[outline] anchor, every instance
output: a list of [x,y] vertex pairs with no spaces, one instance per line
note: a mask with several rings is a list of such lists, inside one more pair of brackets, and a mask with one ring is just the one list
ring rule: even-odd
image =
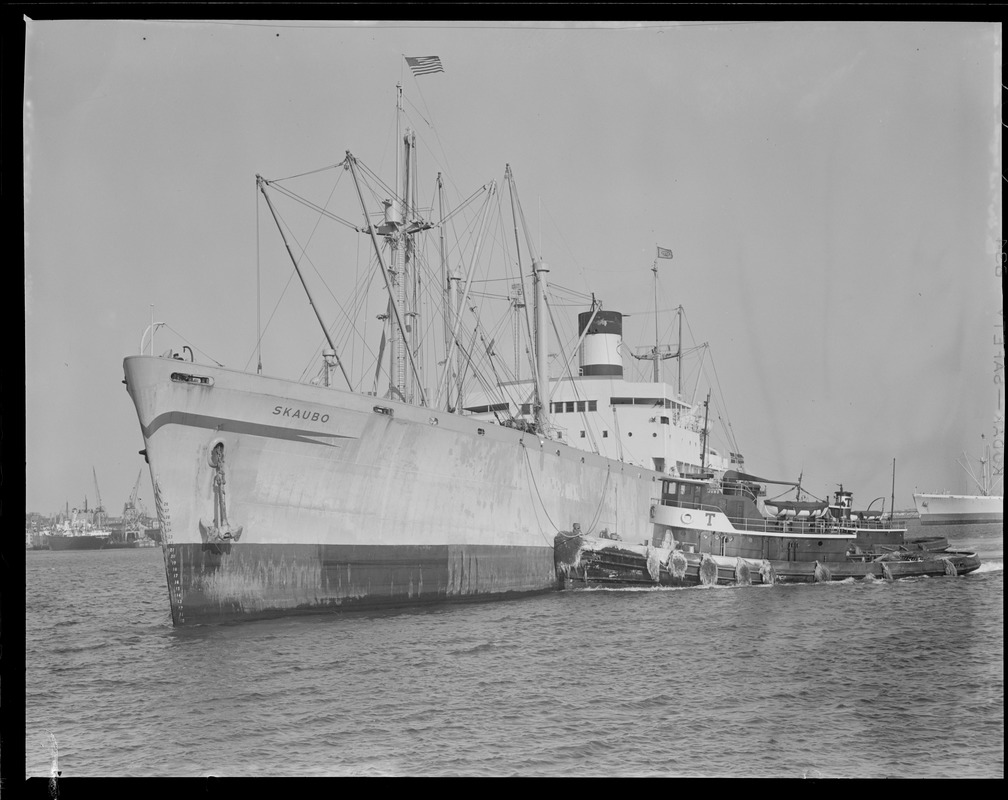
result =
[[214,515],[212,523],[202,517],[199,521],[199,527],[204,549],[210,549],[218,554],[229,552],[231,543],[239,540],[243,530],[242,526],[231,527],[227,517],[226,502],[226,484],[224,446],[222,442],[217,442],[211,453],[210,462],[214,469],[213,479]]

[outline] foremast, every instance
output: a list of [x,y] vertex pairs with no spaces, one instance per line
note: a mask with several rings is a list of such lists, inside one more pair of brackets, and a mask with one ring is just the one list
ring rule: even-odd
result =
[[[539,434],[545,436],[550,428],[549,399],[550,398],[548,349],[549,343],[547,322],[548,310],[546,300],[546,284],[549,267],[536,252],[522,214],[522,226],[525,236],[526,246],[531,256],[531,277],[533,282],[534,358],[534,392],[532,400],[532,406],[535,428]],[[519,274],[521,274],[520,247],[518,240],[518,217],[521,213],[521,206],[517,199],[517,188],[510,164],[506,164],[505,177],[509,185],[518,259]]]

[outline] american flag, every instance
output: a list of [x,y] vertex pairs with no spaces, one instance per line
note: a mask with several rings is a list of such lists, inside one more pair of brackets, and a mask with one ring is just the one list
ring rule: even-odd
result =
[[440,72],[444,72],[439,56],[421,56],[419,57],[404,57],[415,76]]

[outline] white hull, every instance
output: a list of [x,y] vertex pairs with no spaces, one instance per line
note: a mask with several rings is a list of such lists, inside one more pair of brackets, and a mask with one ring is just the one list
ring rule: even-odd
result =
[[922,525],[937,525],[979,523],[1003,523],[1003,496],[985,495],[957,495],[937,493],[914,493],[914,499],[918,514]]
[[[499,596],[554,589],[553,536],[577,522],[586,533],[608,529],[635,543],[650,538],[648,511],[657,491],[658,473],[485,421],[363,395],[163,358],[137,356],[124,359],[126,382],[142,427],[162,533],[173,618],[176,624],[269,614]],[[222,473],[226,519],[214,516]],[[214,466],[213,450],[223,444],[222,470]]]

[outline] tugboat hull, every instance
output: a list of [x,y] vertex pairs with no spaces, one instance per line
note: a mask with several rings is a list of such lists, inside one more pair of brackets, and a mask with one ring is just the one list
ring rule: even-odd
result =
[[556,575],[561,588],[585,587],[728,586],[785,583],[812,583],[867,579],[890,580],[913,577],[934,577],[964,575],[979,569],[981,561],[976,553],[901,549],[875,556],[864,555],[839,561],[795,561],[743,558],[629,544],[562,533],[558,535],[554,550]]

